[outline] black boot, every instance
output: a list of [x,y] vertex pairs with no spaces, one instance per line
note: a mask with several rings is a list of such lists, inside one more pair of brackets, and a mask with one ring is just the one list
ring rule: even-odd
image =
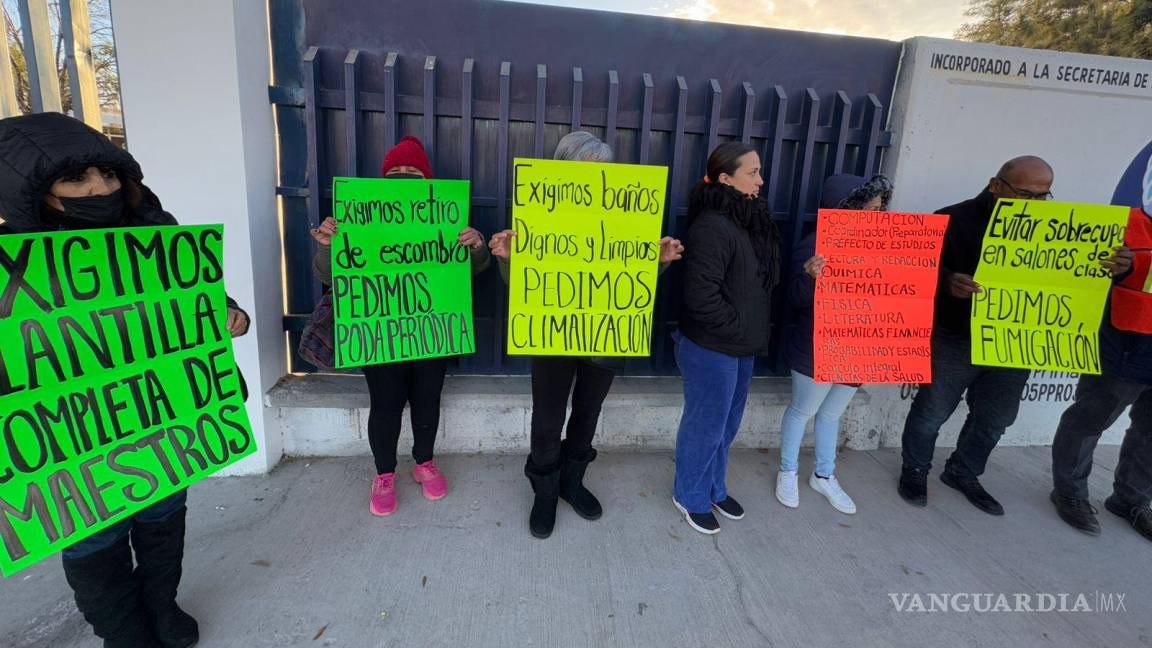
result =
[[574,455],[568,452],[566,446],[562,445],[562,457],[560,473],[559,497],[569,503],[577,514],[588,520],[596,520],[602,516],[602,507],[598,499],[583,485],[583,478],[589,463],[595,460],[597,453],[594,448],[590,448],[581,455]]
[[530,456],[525,465],[525,475],[529,480],[535,494],[534,502],[530,514],[530,531],[533,536],[539,538],[548,538],[554,529],[559,494],[560,468],[559,462],[550,466],[540,466],[533,463]]
[[165,520],[148,523],[134,522],[131,537],[137,560],[136,573],[141,585],[141,602],[148,615],[153,633],[164,648],[187,648],[196,644],[199,638],[198,625],[194,618],[179,608],[176,602],[177,591],[182,574],[182,564],[184,545],[186,507],[182,507]]
[[927,473],[913,468],[903,467],[899,481],[898,488],[899,495],[906,501],[915,506],[924,507],[927,503]]
[[126,537],[111,546],[80,558],[66,558],[62,560],[66,579],[73,590],[77,607],[91,626],[95,635],[103,639],[105,648],[160,648],[147,624],[145,611],[140,607],[140,584],[133,571],[131,548]]

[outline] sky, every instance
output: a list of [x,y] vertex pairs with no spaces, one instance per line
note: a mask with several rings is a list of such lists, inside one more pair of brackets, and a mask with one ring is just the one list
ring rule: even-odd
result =
[[615,11],[818,32],[901,40],[914,36],[930,36],[950,38],[966,20],[964,13],[969,0],[651,0],[517,0],[543,4]]

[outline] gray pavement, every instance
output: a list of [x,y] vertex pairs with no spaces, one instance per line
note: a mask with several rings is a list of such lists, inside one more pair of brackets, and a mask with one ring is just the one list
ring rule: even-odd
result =
[[[804,484],[800,510],[785,510],[772,496],[776,451],[734,451],[729,489],[749,510],[744,521],[724,521],[721,534],[708,538],[689,529],[671,505],[672,454],[603,453],[589,471],[589,484],[605,503],[605,518],[584,522],[562,503],[556,531],[551,540],[534,540],[525,529],[530,496],[519,455],[445,456],[439,459],[454,487],[446,500],[427,503],[409,478],[400,479],[401,508],[392,518],[374,519],[366,509],[372,469],[366,457],[290,461],[265,478],[214,478],[192,488],[182,605],[201,621],[203,647],[324,646],[659,646],[1152,646],[1152,545],[1102,509],[1103,537],[1089,538],[1063,525],[1048,502],[1050,450],[1039,446],[997,449],[984,482],[1008,509],[1003,519],[982,514],[932,476],[928,509],[912,509],[895,495],[899,451],[843,452],[837,474],[860,508],[857,516],[840,515]],[[60,648],[98,645],[75,608],[56,558],[0,582],[0,645]],[[898,612],[890,594],[965,593],[1069,594],[1086,593],[1097,607],[1096,592],[1123,593],[1124,612]],[[1091,484],[1097,501],[1108,493],[1117,448],[1101,446]]]

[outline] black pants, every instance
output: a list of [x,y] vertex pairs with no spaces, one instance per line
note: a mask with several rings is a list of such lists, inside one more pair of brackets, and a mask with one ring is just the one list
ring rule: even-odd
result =
[[1057,493],[1088,500],[1088,478],[1092,468],[1094,451],[1102,434],[1130,406],[1131,425],[1125,434],[1114,476],[1113,492],[1122,501],[1132,506],[1148,506],[1152,495],[1152,387],[1107,376],[1082,375],[1078,384],[1074,402],[1063,414],[1052,445],[1054,486]]
[[363,370],[368,385],[371,403],[368,424],[368,436],[378,475],[394,472],[397,464],[397,449],[401,428],[403,409],[408,403],[413,433],[413,457],[418,464],[432,459],[440,418],[441,395],[447,367],[447,359],[435,358],[422,360],[366,366]]
[[559,460],[561,452],[561,439],[570,393],[572,409],[567,425],[566,451],[578,456],[586,453],[591,447],[602,405],[614,378],[614,371],[584,359],[560,357],[535,357],[532,361],[532,387],[533,405],[531,425],[531,461],[540,466],[551,466]]
[[936,441],[941,427],[952,415],[966,393],[969,412],[957,441],[957,446],[944,468],[953,475],[963,478],[977,478],[984,472],[988,458],[1006,429],[1017,417],[1022,392],[1030,376],[1029,370],[997,368],[971,365],[971,342],[962,334],[937,331],[932,338],[932,383],[920,387],[907,417],[902,439],[904,466],[927,472],[930,468]]

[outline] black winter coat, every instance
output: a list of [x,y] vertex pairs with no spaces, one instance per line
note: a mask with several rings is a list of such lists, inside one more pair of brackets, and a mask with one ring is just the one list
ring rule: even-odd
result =
[[951,295],[946,280],[946,272],[974,275],[978,267],[984,236],[997,199],[987,189],[974,198],[941,209],[934,213],[950,215],[944,241],[941,258],[941,279],[938,285],[935,301],[934,327],[969,337],[971,329],[971,299],[956,299]]
[[[58,113],[42,113],[0,120],[0,235],[42,232],[51,230],[42,217],[43,198],[53,183],[64,173],[74,169],[92,166],[112,168],[139,193],[135,197],[130,190],[125,197],[128,204],[122,226],[158,226],[178,224],[175,218],[163,209],[158,198],[142,182],[142,171],[133,157],[102,134],[82,122]],[[244,312],[232,297],[227,297],[227,307]],[[238,373],[243,394],[247,399],[247,388],[243,376]]]
[[687,233],[683,260],[684,286],[683,311],[679,321],[679,331],[695,343],[705,348],[733,356],[763,355],[767,350],[771,327],[770,310],[770,287],[766,287],[749,234],[719,210],[705,210],[695,218]]

